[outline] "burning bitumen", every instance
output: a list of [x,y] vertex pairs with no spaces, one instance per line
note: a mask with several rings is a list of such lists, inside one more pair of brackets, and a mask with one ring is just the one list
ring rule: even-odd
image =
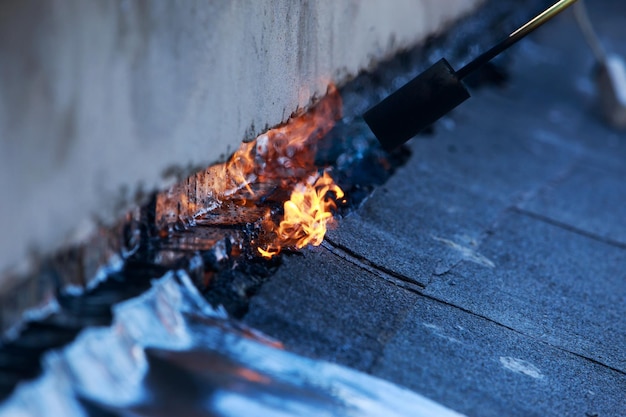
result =
[[333,220],[333,210],[337,208],[334,199],[342,199],[343,193],[329,174],[330,167],[318,167],[315,162],[318,141],[330,131],[341,112],[341,99],[335,88],[331,88],[328,94],[311,111],[290,120],[282,126],[268,131],[250,143],[243,143],[226,163],[215,165],[194,176],[194,189],[190,198],[189,191],[177,194],[174,189],[157,197],[157,218],[163,228],[171,228],[168,219],[175,217],[190,225],[210,225],[235,227],[248,226],[256,232],[257,238],[250,241],[261,256],[271,259],[284,249],[300,249],[310,244],[319,245],[323,239],[327,224]]

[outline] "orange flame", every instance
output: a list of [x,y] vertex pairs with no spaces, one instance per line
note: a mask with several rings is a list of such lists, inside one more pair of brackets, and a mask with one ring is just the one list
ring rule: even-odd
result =
[[283,247],[291,247],[300,249],[308,245],[319,246],[322,242],[326,233],[328,223],[334,220],[332,210],[336,209],[336,204],[329,194],[334,193],[336,199],[342,199],[344,194],[340,187],[336,185],[328,173],[324,172],[321,177],[316,174],[309,177],[307,181],[296,185],[289,200],[284,203],[284,218],[277,227],[273,224],[269,225],[270,230],[276,234],[276,240],[264,249],[258,248],[259,253],[264,257],[271,258],[279,253]]
[[[332,219],[332,210],[337,207],[329,195],[333,193],[339,200],[344,194],[327,173],[320,176],[315,161],[318,141],[330,131],[341,115],[342,104],[340,95],[334,86],[330,86],[328,94],[307,112],[292,118],[286,123],[259,136],[254,141],[242,144],[227,162],[212,166],[166,192],[160,194],[157,200],[157,219],[164,219],[161,223],[167,226],[180,217],[193,219],[213,217],[237,213],[233,222],[228,224],[259,223],[264,229],[258,251],[263,256],[269,258],[279,253],[285,247],[300,249],[308,244],[319,245],[323,240],[327,225]],[[271,218],[270,205],[275,204],[291,192],[290,200],[284,203],[284,219],[277,225]]]

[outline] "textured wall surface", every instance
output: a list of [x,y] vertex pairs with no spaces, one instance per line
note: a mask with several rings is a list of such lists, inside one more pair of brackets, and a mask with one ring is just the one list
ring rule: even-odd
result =
[[306,106],[314,96],[323,94],[330,82],[339,83],[399,50],[414,45],[428,35],[443,29],[446,23],[473,9],[482,0],[349,0],[295,1],[291,0],[227,1],[100,1],[62,0],[44,3],[33,0],[10,0],[0,3],[0,234],[0,276],[25,264],[29,253],[46,253],[89,234],[100,221],[109,222],[129,207],[140,194],[166,185],[172,172],[190,173],[193,167],[203,167],[224,157],[243,141],[288,118],[297,108]]

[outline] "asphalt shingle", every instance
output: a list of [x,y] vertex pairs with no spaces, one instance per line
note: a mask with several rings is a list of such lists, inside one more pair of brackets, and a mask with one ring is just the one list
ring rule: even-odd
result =
[[384,351],[373,370],[375,375],[405,386],[470,416],[494,417],[509,416],[611,416],[626,415],[626,404],[623,400],[626,389],[626,376],[542,343],[489,321],[431,300],[418,299],[402,326],[387,343]]
[[252,299],[249,312],[245,318],[246,323],[282,341],[287,348],[301,354],[318,358],[323,358],[362,370],[368,370],[383,348],[386,335],[393,332],[414,301],[411,294],[332,254],[324,248],[304,251],[303,257],[287,257],[275,276],[263,286],[259,294]]
[[626,218],[626,205],[624,205],[624,196],[626,196],[626,174],[607,168],[599,168],[582,160],[569,175],[559,183],[549,185],[533,199],[525,202],[520,206],[525,210],[559,223],[626,247]]
[[452,182],[421,171],[413,163],[417,159],[412,159],[408,166],[404,167],[385,185],[379,188],[360,210],[343,219],[338,229],[329,232],[328,239],[335,244],[407,278],[422,285],[427,285],[433,274],[443,273],[461,260],[460,253],[443,242],[447,241],[465,244],[480,240],[482,236],[497,220],[505,205],[498,201],[480,196]]
[[488,238],[479,249],[480,253],[494,262],[495,268],[487,268],[476,263],[462,262],[449,273],[433,281],[425,290],[427,294],[507,326],[536,339],[595,360],[626,373],[626,322],[623,318],[626,304],[626,273],[623,269],[624,250],[518,213],[511,213],[495,234]]

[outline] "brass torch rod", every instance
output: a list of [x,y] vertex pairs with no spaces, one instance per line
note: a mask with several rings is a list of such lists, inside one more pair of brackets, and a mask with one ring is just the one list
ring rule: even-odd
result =
[[462,68],[456,72],[457,78],[462,79],[473,72],[511,46],[554,17],[578,0],[560,0],[543,12],[512,33],[505,39],[467,64]]

